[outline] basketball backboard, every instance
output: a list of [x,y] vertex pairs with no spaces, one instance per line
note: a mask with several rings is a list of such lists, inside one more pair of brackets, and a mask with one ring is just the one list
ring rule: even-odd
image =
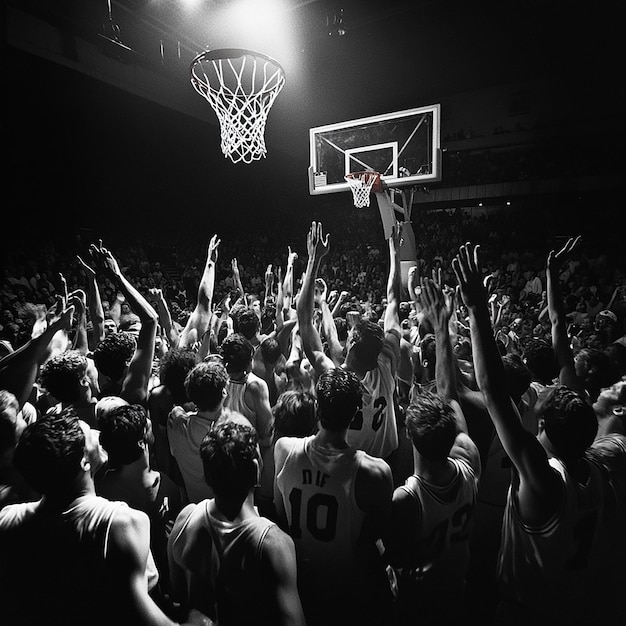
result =
[[384,188],[397,188],[422,185],[441,180],[440,131],[440,104],[428,106],[311,128],[309,132],[310,145],[309,188],[311,195],[340,192],[351,189],[345,178],[346,174],[359,171],[370,170],[380,172]]

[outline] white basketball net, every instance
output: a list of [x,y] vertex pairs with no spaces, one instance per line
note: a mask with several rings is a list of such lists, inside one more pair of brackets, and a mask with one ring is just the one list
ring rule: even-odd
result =
[[349,174],[344,177],[351,189],[353,195],[354,205],[357,208],[370,207],[370,194],[372,187],[379,176],[380,175],[376,172],[363,171],[365,172],[356,172]]
[[260,55],[256,57],[253,52],[243,51],[242,56],[231,58],[204,58],[200,55],[193,63],[191,69],[191,81],[193,86],[209,103],[217,115],[220,126],[222,153],[236,163],[242,161],[247,164],[266,156],[266,149],[264,135],[268,113],[276,97],[284,85],[285,79],[284,72],[279,65]]

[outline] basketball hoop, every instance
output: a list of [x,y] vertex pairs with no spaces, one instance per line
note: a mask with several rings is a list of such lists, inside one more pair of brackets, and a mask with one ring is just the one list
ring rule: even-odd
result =
[[374,171],[361,171],[359,172],[353,172],[346,174],[344,178],[349,185],[353,195],[354,205],[357,208],[369,207],[370,203],[370,192],[376,193],[382,190],[381,174]]
[[283,69],[277,61],[261,53],[242,49],[217,49],[199,54],[192,62],[190,69],[192,85],[209,103],[218,117],[221,135],[221,147],[223,154],[235,163],[241,162],[249,163],[267,156],[264,135],[268,113],[275,99],[284,86],[285,76]]

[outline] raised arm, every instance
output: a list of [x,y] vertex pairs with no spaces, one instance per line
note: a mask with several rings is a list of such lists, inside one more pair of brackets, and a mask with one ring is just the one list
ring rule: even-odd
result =
[[0,360],[0,388],[5,389],[13,393],[17,398],[20,408],[29,400],[41,366],[50,355],[51,345],[55,343],[57,334],[63,335],[66,339],[72,324],[72,317],[74,313],[74,306],[65,302],[64,298],[59,298],[57,302],[48,313],[46,325],[42,332],[11,353]]
[[338,337],[337,329],[327,299],[327,285],[323,279],[317,277],[315,289],[315,301],[321,311],[322,321],[322,332],[328,344],[329,355],[337,368],[343,363],[343,349]]
[[197,300],[195,307],[188,319],[186,324],[180,335],[179,342],[179,347],[185,347],[192,346],[202,341],[204,334],[208,330],[211,318],[211,305],[214,291],[215,275],[218,252],[220,241],[216,235],[213,235],[209,243],[206,262],[198,289]]
[[173,324],[170,310],[164,295],[162,289],[158,288],[151,288],[149,292],[155,302],[160,325],[170,346],[173,347],[177,347],[180,339],[178,332]]
[[581,237],[570,238],[558,252],[552,251],[548,254],[546,267],[547,295],[548,312],[550,321],[553,347],[559,368],[559,382],[579,392],[584,392],[584,385],[576,374],[573,356],[567,330],[568,325],[566,316],[564,303],[561,291],[559,276],[562,265],[569,259],[580,243]]
[[330,233],[324,238],[321,223],[313,222],[307,236],[308,261],[301,290],[296,307],[299,330],[305,355],[319,376],[326,371],[335,367],[333,361],[325,355],[321,339],[313,323],[314,295],[315,283],[321,260],[330,250]]
[[123,382],[120,395],[129,402],[144,404],[147,398],[149,381],[151,376],[158,320],[158,314],[142,294],[131,284],[123,274],[117,261],[109,250],[102,246],[102,242],[97,246],[93,243],[89,249],[98,272],[107,275],[126,299],[132,311],[139,317],[141,325],[137,339],[136,349]]
[[97,345],[105,336],[104,323],[104,312],[99,287],[97,281],[96,272],[79,256],[76,257],[82,269],[87,285],[87,296],[90,320],[92,324],[92,330],[91,334],[88,338],[89,349],[93,350]]
[[387,285],[387,304],[384,315],[384,325],[385,337],[382,351],[391,361],[392,373],[396,373],[399,361],[400,353],[401,326],[399,316],[399,310],[401,299],[401,267],[400,258],[401,232],[402,228],[400,223],[396,222],[393,228],[392,233],[388,240],[389,250],[389,271]]
[[241,279],[237,258],[233,258],[231,261],[231,267],[235,290],[237,291],[237,296],[236,303],[240,301],[246,304],[245,293]]
[[503,447],[511,459],[520,477],[520,497],[525,512],[536,511],[548,502],[558,503],[560,486],[558,478],[549,466],[546,452],[533,434],[524,429],[518,413],[508,393],[504,366],[493,334],[487,302],[487,293],[482,280],[479,261],[479,246],[464,244],[453,261],[453,269],[456,275],[464,302],[469,312],[474,364],[477,383],[484,396],[487,408]]

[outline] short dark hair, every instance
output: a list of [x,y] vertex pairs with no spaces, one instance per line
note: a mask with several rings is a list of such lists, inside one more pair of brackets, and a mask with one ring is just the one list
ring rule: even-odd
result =
[[65,491],[75,479],[81,469],[81,461],[85,453],[85,436],[79,420],[73,409],[66,409],[57,414],[45,416],[27,426],[20,438],[13,457],[14,466],[23,476],[30,487],[44,495]]
[[80,398],[81,382],[86,375],[88,366],[87,357],[77,350],[71,349],[54,356],[42,365],[39,375],[39,384],[58,401],[66,403],[74,402]]
[[253,356],[254,349],[251,343],[243,334],[235,332],[226,337],[221,345],[220,352],[223,358],[226,369],[230,372],[239,372],[244,370],[249,367]]
[[98,344],[93,352],[93,360],[99,372],[104,375],[115,381],[119,380],[125,373],[127,365],[134,355],[136,348],[136,340],[133,334],[125,331],[120,331],[115,333],[111,333],[103,338]]
[[442,461],[446,459],[454,443],[457,433],[457,425],[454,410],[450,403],[437,394],[427,391],[415,395],[412,401],[406,410],[406,421],[407,431],[416,450],[425,458],[434,461]]
[[240,333],[249,340],[255,337],[260,328],[260,321],[258,316],[252,308],[246,307],[238,312],[233,318],[233,329],[236,333]]
[[334,368],[327,371],[320,376],[316,384],[316,391],[318,402],[318,414],[321,425],[326,429],[332,431],[339,431],[347,428],[355,415],[362,405],[363,388],[359,379],[353,372],[340,368]]
[[368,370],[374,369],[383,346],[384,338],[384,332],[380,325],[367,319],[360,319],[355,325],[352,331],[352,340],[354,344],[352,348],[354,355],[358,360]]
[[218,423],[206,433],[200,445],[200,455],[202,460],[205,480],[217,496],[243,497],[257,484],[257,466],[254,461],[260,462],[258,448],[258,437],[255,429],[251,426],[226,420]]
[[192,368],[188,374],[185,381],[185,386],[187,397],[197,406],[199,410],[213,410],[217,408],[223,397],[223,393],[228,381],[228,374],[225,367],[221,363],[214,361],[202,361]]
[[550,390],[539,404],[537,414],[538,418],[543,420],[545,432],[559,457],[566,459],[575,459],[580,458],[593,441],[597,433],[598,425],[594,410],[582,395],[564,385],[558,385]]
[[160,383],[166,387],[170,393],[175,404],[182,405],[188,401],[187,394],[185,387],[185,380],[187,375],[200,360],[199,353],[190,347],[171,347],[160,360],[159,373],[159,377]]
[[531,373],[539,382],[546,385],[551,384],[558,374],[558,363],[552,346],[544,340],[538,339],[531,339],[524,343],[522,349],[522,358]]
[[115,468],[130,464],[139,458],[143,452],[140,444],[147,440],[148,424],[147,413],[143,406],[136,404],[119,406],[103,414],[98,421],[98,427],[100,431],[100,443],[108,455],[108,463]]
[[317,421],[317,402],[315,396],[307,391],[299,390],[287,390],[280,395],[272,409],[277,437],[278,436],[305,437],[314,433]]
[[274,364],[280,359],[282,353],[280,345],[276,339],[272,337],[268,337],[262,341],[259,348],[262,358],[265,363]]

